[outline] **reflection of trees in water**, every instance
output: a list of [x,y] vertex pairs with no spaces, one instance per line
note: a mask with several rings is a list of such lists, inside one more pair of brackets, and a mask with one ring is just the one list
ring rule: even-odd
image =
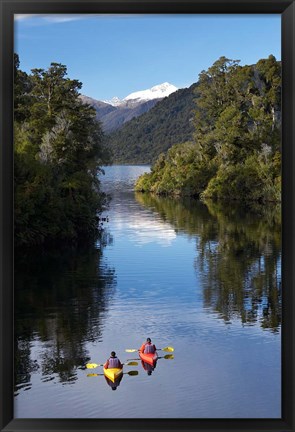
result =
[[[15,258],[15,383],[18,389],[20,383],[30,383],[31,373],[38,369],[42,371],[43,380],[52,379],[53,374],[57,375],[62,383],[69,383],[76,380],[76,368],[85,364],[89,360],[85,346],[87,341],[98,341],[101,337],[104,314],[107,310],[109,301],[113,294],[115,285],[114,271],[101,263],[102,254],[101,250],[93,247],[89,247],[84,250],[70,250],[65,248],[59,251],[29,253]],[[40,349],[42,343],[42,356],[38,357]]]
[[172,225],[176,232],[182,231],[190,235],[194,236],[204,229],[204,222],[208,216],[208,210],[206,206],[199,201],[188,198],[182,200],[178,199],[174,199],[167,197],[154,195],[146,193],[135,193],[136,200],[142,205],[149,208],[159,214],[162,220]]
[[211,229],[211,235],[205,239],[200,237],[198,247],[199,252],[196,262],[196,268],[201,270],[203,281],[205,307],[213,308],[227,322],[236,317],[240,317],[243,323],[248,324],[254,323],[259,320],[263,328],[269,328],[276,332],[281,322],[281,274],[279,270],[281,255],[280,228],[280,213],[276,207],[262,208],[259,215],[233,206],[222,206],[208,202],[207,204],[210,215],[216,220],[215,229]]
[[210,202],[203,203],[192,200],[177,200],[138,193],[135,197],[141,204],[157,212],[162,219],[172,224],[176,231],[183,231],[197,238],[197,254],[195,262],[196,270],[202,279],[204,302],[204,307],[211,311],[216,312],[227,322],[237,317],[244,323],[249,325],[259,321],[262,327],[277,331],[281,323],[281,274],[279,270],[281,255],[281,229],[280,212],[277,207],[266,206],[253,209],[244,209],[237,205],[222,205]]

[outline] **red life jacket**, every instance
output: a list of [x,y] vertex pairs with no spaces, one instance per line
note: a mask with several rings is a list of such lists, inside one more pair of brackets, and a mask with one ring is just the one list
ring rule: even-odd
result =
[[111,357],[110,356],[109,361],[108,367],[111,368],[121,368],[121,366],[118,358],[116,357]]
[[150,353],[154,353],[155,352],[155,348],[154,345],[148,342],[148,343],[145,344],[144,353],[146,354]]

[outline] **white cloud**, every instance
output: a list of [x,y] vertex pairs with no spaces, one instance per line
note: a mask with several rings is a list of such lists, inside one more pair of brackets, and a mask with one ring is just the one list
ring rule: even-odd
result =
[[14,17],[16,21],[22,21],[27,20],[33,18],[41,18],[41,22],[40,20],[38,24],[43,25],[44,21],[48,23],[62,23],[66,22],[82,20],[88,18],[107,18],[112,19],[116,18],[120,19],[125,18],[133,18],[144,17],[140,14],[115,14],[107,13],[105,14],[15,14]]
[[19,20],[18,21],[27,19],[31,17],[38,16],[40,15],[24,14],[15,14],[14,16],[15,20]]
[[47,15],[41,14],[15,14],[14,18],[15,18],[16,21],[23,21],[29,19],[36,18],[40,19],[41,18],[40,24],[44,24],[44,21],[50,23],[61,23],[80,20],[85,18],[85,17],[90,15],[85,15],[79,14],[75,15],[55,14],[45,14]]
[[62,23],[67,22],[80,20],[86,17],[85,16],[77,15],[69,15],[71,16],[65,15],[57,15],[55,16],[45,16],[44,18],[47,22],[56,23]]

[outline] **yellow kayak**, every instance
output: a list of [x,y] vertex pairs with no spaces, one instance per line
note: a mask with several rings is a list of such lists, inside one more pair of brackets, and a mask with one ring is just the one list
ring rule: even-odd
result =
[[123,374],[123,369],[121,368],[111,368],[105,369],[104,367],[104,375],[108,378],[113,382],[122,374]]

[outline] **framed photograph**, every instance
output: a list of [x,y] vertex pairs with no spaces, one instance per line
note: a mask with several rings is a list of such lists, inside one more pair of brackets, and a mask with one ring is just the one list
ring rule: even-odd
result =
[[54,1],[0,0],[1,58],[0,64],[1,166],[1,270],[0,431],[37,431],[172,430],[294,431],[294,221],[295,169],[294,143],[295,83],[294,60],[295,0],[192,1]]

